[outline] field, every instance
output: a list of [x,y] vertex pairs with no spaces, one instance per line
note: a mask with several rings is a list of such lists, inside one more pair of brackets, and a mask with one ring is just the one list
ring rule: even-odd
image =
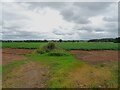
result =
[[[116,43],[110,42],[105,43],[107,42],[63,42],[59,43],[61,42],[56,42],[57,45],[62,48],[66,50],[118,50],[119,49],[118,46],[120,44]],[[35,49],[43,46],[47,43],[45,42],[3,42],[0,47],[5,48],[15,48],[30,49]]]
[[[41,54],[40,53],[40,52],[45,50],[41,49],[41,48],[48,44],[47,43],[39,42],[28,42],[30,43],[22,42],[4,42],[1,47],[2,51],[2,69],[3,67],[2,74],[3,75],[2,84],[3,88],[117,88],[118,86],[118,44],[116,43],[104,43],[100,42],[96,43],[86,42],[56,42],[56,46],[60,48],[56,50],[51,50],[48,52]],[[36,50],[42,50],[40,51],[36,53]]]

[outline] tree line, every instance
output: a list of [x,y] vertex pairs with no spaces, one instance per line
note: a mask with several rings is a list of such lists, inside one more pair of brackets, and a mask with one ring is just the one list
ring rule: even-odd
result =
[[63,39],[55,40],[0,40],[0,42],[47,42],[51,41],[56,42],[109,42],[120,43],[120,37],[116,38],[106,38],[98,39],[84,40],[61,40]]
[[120,37],[116,38],[108,38],[96,39],[92,39],[87,42],[109,42],[120,43]]

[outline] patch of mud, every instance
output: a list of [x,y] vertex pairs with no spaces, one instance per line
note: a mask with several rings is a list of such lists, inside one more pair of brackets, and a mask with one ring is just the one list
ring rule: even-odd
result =
[[44,88],[46,87],[46,83],[49,78],[49,73],[48,69],[49,67],[33,62],[28,62],[28,63],[23,65],[20,67],[13,69],[11,73],[10,71],[9,74],[5,75],[3,75],[3,81],[2,85],[3,83],[3,88]]
[[118,51],[107,50],[97,51],[89,51],[75,50],[71,50],[70,52],[73,56],[79,60],[82,60],[88,63],[93,64],[97,64],[106,63],[114,61],[118,61]]
[[[31,53],[33,50],[30,50],[30,49],[12,49],[12,48],[5,48],[5,49],[1,49],[1,51],[2,53],[0,53],[1,56],[2,56],[2,60],[1,61],[3,61],[0,63],[5,64],[11,62],[11,61],[15,61],[15,60],[22,60],[27,58],[24,57],[25,54],[27,54],[27,53]],[[1,54],[2,54],[2,55]]]

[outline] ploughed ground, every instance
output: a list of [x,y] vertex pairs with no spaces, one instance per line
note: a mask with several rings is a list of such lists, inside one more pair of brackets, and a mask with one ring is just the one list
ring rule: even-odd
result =
[[22,60],[27,58],[23,56],[26,55],[24,54],[30,53],[33,51],[29,49],[16,49],[8,48],[4,48],[6,49],[2,49],[2,64],[6,64],[13,61],[18,60]]
[[90,51],[76,50],[71,50],[70,52],[73,56],[79,60],[81,60],[87,63],[94,64],[98,64],[105,63],[103,64],[108,63],[114,61],[118,61],[118,51],[108,50],[101,50],[97,51],[99,50],[94,51]]

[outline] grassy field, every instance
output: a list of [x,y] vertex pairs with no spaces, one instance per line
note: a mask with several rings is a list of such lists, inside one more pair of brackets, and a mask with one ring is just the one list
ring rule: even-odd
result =
[[[119,44],[118,43],[106,42],[73,42],[75,43],[71,42],[63,42],[59,43],[61,42],[56,42],[56,45],[66,50],[118,50],[119,49],[118,46]],[[28,42],[30,43],[26,42],[3,42],[1,47],[4,48],[20,48],[31,49],[35,49],[41,47],[46,44],[48,43],[40,42]]]

